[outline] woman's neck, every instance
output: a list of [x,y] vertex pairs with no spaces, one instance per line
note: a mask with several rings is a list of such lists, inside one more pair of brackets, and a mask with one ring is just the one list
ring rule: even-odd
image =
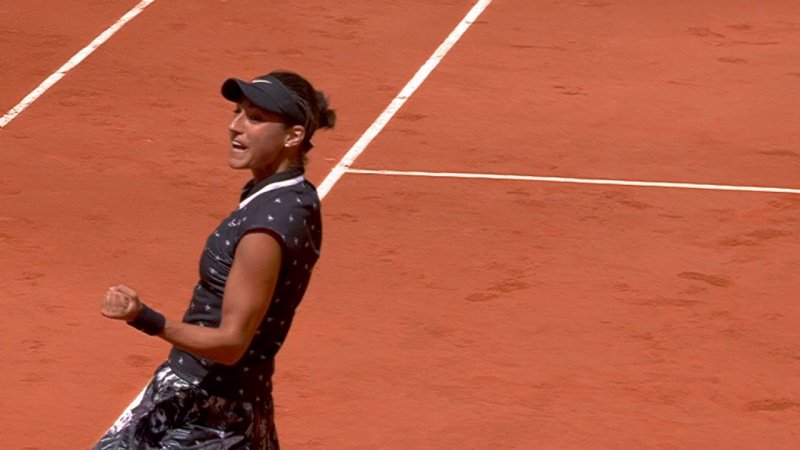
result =
[[301,162],[293,159],[284,159],[277,164],[263,170],[255,171],[252,172],[254,183],[258,183],[275,174],[294,168],[302,168],[303,166]]

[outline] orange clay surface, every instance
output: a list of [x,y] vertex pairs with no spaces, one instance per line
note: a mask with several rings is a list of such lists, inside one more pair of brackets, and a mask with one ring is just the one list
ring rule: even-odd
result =
[[[326,235],[322,258],[277,367],[275,395],[279,433],[285,449],[795,449],[800,447],[800,195],[556,184],[519,181],[443,179],[347,174],[324,201]],[[222,79],[232,75],[247,77],[275,68],[297,69],[329,93],[341,117],[337,129],[317,136],[309,177],[319,183],[471,7],[469,0],[263,2],[254,0],[157,1],[0,132],[0,421],[3,449],[87,449],[133,399],[169,350],[166,344],[99,316],[99,301],[109,284],[126,283],[138,289],[146,301],[175,319],[183,312],[197,276],[197,259],[207,233],[236,205],[237,194],[247,175],[226,169],[229,106],[217,93]],[[357,162],[356,168],[511,174],[791,187],[800,188],[800,5],[788,0],[703,0],[691,2],[495,0]],[[137,2],[96,0],[40,1],[0,4],[0,113],[8,110],[47,76]]]

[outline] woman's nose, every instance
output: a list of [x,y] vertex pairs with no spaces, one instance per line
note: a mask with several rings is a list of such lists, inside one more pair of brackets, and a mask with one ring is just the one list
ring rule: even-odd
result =
[[240,133],[242,132],[241,127],[241,119],[243,114],[240,112],[235,114],[229,125],[229,131],[236,133]]

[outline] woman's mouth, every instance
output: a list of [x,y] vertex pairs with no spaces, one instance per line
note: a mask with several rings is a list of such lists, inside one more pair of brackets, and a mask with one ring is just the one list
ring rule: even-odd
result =
[[231,144],[232,150],[236,152],[243,152],[245,151],[247,147],[235,140],[233,140]]

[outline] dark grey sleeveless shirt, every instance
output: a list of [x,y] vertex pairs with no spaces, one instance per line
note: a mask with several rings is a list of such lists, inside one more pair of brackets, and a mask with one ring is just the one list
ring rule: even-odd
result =
[[320,203],[315,187],[304,178],[303,169],[292,169],[273,175],[257,184],[247,183],[242,192],[240,205],[209,236],[200,261],[200,278],[182,321],[199,326],[218,327],[221,320],[221,310],[225,286],[239,240],[248,232],[265,232],[277,237],[282,247],[282,261],[280,275],[272,298],[263,301],[270,301],[270,306],[249,347],[240,361],[229,367],[176,348],[171,349],[169,363],[175,373],[192,383],[220,395],[251,396],[269,392],[274,358],[285,339],[295,312],[307,288],[313,267],[319,257],[322,237]]

